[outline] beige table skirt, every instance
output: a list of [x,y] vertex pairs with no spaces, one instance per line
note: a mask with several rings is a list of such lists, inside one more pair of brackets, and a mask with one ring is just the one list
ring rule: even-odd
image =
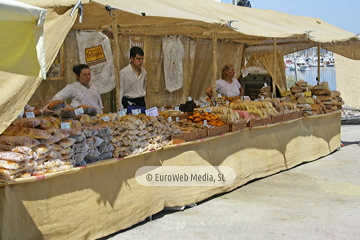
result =
[[[165,207],[182,206],[198,202],[217,194],[230,191],[254,179],[265,177],[308,161],[312,161],[329,154],[340,146],[340,136],[341,122],[340,111],[330,114],[314,117],[309,117],[278,124],[254,128],[188,143],[177,146],[170,146],[163,149],[122,159],[112,159],[101,161],[84,168],[77,168],[64,172],[44,175],[45,177],[34,177],[7,182],[0,185],[0,239],[92,239],[102,237],[131,226],[160,211]],[[177,186],[149,187],[141,185],[135,180],[135,173],[141,166],[229,166],[236,172],[236,179],[231,185],[223,186]]]

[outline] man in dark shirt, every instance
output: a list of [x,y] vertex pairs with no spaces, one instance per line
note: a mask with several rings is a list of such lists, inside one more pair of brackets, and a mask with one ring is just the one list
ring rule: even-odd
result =
[[251,5],[250,1],[245,0],[241,0],[237,2],[237,6],[250,7],[251,9]]

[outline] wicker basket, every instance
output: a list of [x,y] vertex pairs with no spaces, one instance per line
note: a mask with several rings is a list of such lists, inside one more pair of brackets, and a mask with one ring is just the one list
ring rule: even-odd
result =
[[243,122],[236,123],[232,123],[230,126],[230,131],[232,132],[241,131],[247,128],[247,122],[245,121],[241,121]]
[[219,129],[218,127],[215,127],[207,129],[208,133],[208,137],[218,136],[219,134]]
[[230,125],[229,127],[229,125],[225,125],[223,126],[217,127],[219,132],[219,135],[224,134],[229,132]]
[[294,115],[294,119],[302,118],[302,111],[298,111],[293,113]]
[[208,135],[208,129],[200,129],[196,130],[197,135],[197,139],[202,139],[207,137]]
[[186,134],[181,134],[183,135],[171,135],[171,140],[173,145],[178,144],[185,143],[185,140],[184,135]]
[[271,116],[272,124],[279,123],[283,121],[283,115],[281,114],[277,114],[279,115],[275,115]]
[[294,119],[294,114],[292,113],[287,113],[289,114],[284,114],[283,117],[283,121],[289,121]]
[[265,125],[272,124],[272,120],[271,117],[265,117],[267,118],[262,118],[262,125]]
[[183,134],[184,136],[185,142],[193,141],[197,139],[197,135],[196,131],[194,131],[192,132]]
[[261,118],[259,119],[252,119],[248,122],[247,126],[250,128],[258,126],[261,126],[262,124],[262,120]]

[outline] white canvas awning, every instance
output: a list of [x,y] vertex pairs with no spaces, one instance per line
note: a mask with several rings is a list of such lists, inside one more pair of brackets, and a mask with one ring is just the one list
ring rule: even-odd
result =
[[46,76],[46,67],[45,50],[44,33],[43,28],[46,14],[46,10],[12,0],[0,0],[0,70],[3,71],[27,76],[44,77]]

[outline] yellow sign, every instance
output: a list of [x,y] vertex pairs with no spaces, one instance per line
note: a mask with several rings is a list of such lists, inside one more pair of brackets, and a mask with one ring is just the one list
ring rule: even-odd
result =
[[87,63],[95,61],[102,59],[105,59],[105,55],[103,50],[102,45],[101,45],[85,49],[85,55],[86,61]]

